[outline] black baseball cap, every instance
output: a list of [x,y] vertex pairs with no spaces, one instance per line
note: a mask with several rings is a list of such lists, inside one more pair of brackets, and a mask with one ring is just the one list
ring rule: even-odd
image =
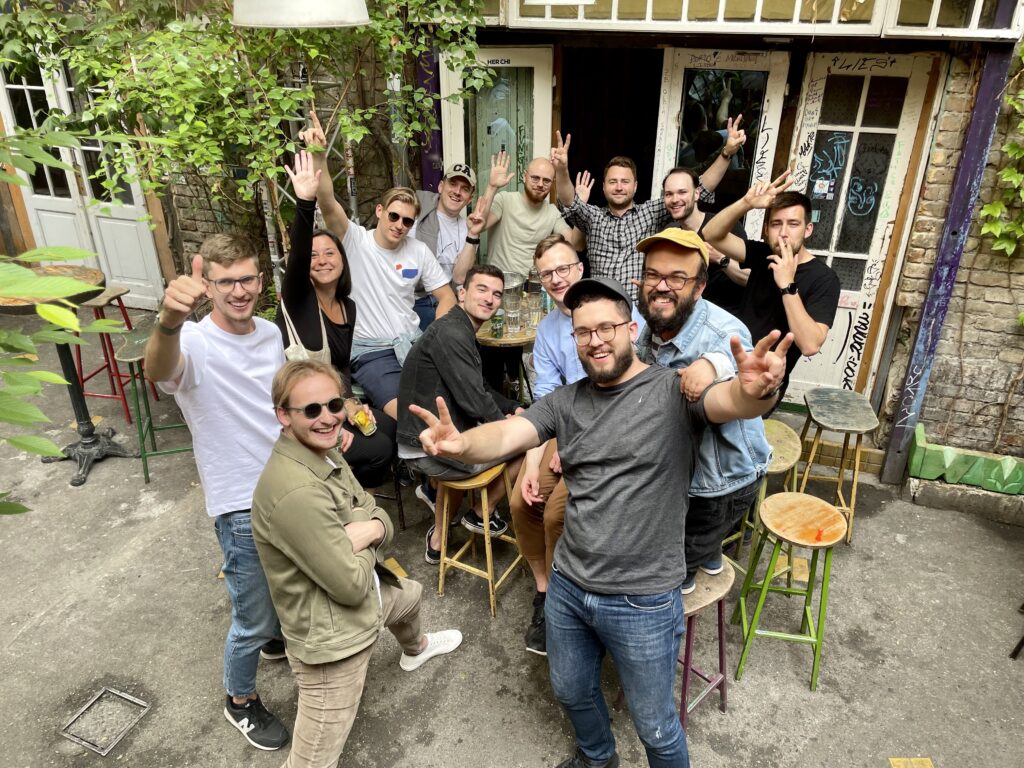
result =
[[583,279],[572,285],[566,292],[563,298],[563,303],[568,309],[573,310],[577,307],[581,296],[591,294],[600,294],[616,300],[624,300],[632,311],[633,305],[629,295],[618,281],[604,277]]

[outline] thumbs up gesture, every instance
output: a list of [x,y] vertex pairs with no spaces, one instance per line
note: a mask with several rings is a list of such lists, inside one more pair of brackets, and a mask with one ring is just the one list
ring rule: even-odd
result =
[[192,259],[191,274],[178,276],[166,287],[162,302],[161,324],[168,328],[180,327],[191,313],[199,302],[206,294],[206,285],[203,278],[203,259],[199,254],[195,254]]

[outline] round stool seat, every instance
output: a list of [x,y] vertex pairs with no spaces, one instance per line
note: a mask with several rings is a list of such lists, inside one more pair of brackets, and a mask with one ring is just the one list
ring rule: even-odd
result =
[[724,569],[721,573],[712,575],[698,569],[694,591],[684,596],[685,617],[688,617],[717,602],[728,594],[734,582],[735,574],[733,567],[728,561],[723,560]]
[[454,490],[475,490],[484,487],[488,485],[505,470],[505,463],[500,463],[492,467],[484,470],[479,473],[468,478],[458,480],[448,479],[437,479],[438,483]]
[[767,470],[768,475],[783,474],[790,471],[799,460],[802,452],[802,443],[796,432],[783,422],[773,419],[768,419],[763,422],[767,441],[772,448],[772,460]]
[[130,292],[128,288],[110,285],[106,287],[103,292],[82,303],[80,306],[88,308],[96,308],[105,307],[116,300]]
[[825,549],[834,545],[845,537],[847,529],[846,519],[834,506],[812,495],[802,493],[784,492],[767,497],[761,505],[760,514],[762,523],[769,533],[788,543],[808,549]]

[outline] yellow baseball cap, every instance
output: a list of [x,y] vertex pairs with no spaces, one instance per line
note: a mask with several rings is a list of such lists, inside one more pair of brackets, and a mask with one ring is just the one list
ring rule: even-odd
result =
[[695,231],[678,227],[669,227],[658,233],[642,240],[636,246],[636,250],[642,253],[647,253],[652,246],[660,241],[668,241],[684,248],[698,251],[707,265],[709,261],[709,256],[707,245]]

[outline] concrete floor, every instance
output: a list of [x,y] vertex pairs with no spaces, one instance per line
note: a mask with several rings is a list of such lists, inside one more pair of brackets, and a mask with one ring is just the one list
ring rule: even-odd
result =
[[[0,719],[4,733],[0,766],[280,766],[285,754],[254,751],[221,715],[222,648],[230,611],[218,574],[220,555],[189,453],[154,459],[152,483],[145,485],[138,460],[110,458],[97,466],[84,487],[70,488],[70,464],[47,465],[0,445],[0,486],[34,509],[25,515],[0,519]],[[1012,662],[1007,655],[1024,631],[1024,618],[1016,611],[1024,599],[1024,529],[902,501],[866,478],[859,500],[854,544],[836,549],[822,671],[817,692],[809,692],[810,649],[759,638],[741,682],[730,680],[728,712],[720,713],[714,699],[692,713],[687,737],[695,766],[889,766],[888,757],[929,757],[937,768],[1024,766],[1024,658]],[[489,619],[483,581],[455,573],[443,598],[436,596],[436,570],[421,559],[426,511],[406,488],[409,529],[398,536],[394,555],[410,574],[426,584],[424,615],[427,628],[459,627],[466,637],[462,649],[411,674],[398,669],[398,645],[385,633],[371,663],[366,694],[341,764],[374,768],[414,766],[554,766],[570,753],[573,744],[568,723],[551,697],[545,660],[525,652],[522,641],[533,592],[530,578],[517,575],[499,596],[498,617]],[[104,685],[138,696],[153,707],[105,760],[57,735],[69,718]],[[266,704],[289,726],[295,718],[295,689],[286,662],[261,662],[259,685]],[[61,445],[73,438],[67,393],[51,386],[42,405],[55,422],[48,434]],[[647,764],[626,711],[614,723],[624,766]],[[798,602],[775,596],[761,625],[793,630],[799,625]],[[89,400],[92,413],[134,445],[135,437],[113,401]],[[715,663],[711,613],[698,625],[697,652],[706,669]],[[739,630],[728,627],[730,671],[739,657]],[[605,692],[613,698],[618,686],[611,664],[605,668]],[[169,397],[156,406],[165,419],[177,415]],[[42,366],[57,370],[53,348],[43,350]],[[16,327],[10,318],[0,318],[0,328]]]

